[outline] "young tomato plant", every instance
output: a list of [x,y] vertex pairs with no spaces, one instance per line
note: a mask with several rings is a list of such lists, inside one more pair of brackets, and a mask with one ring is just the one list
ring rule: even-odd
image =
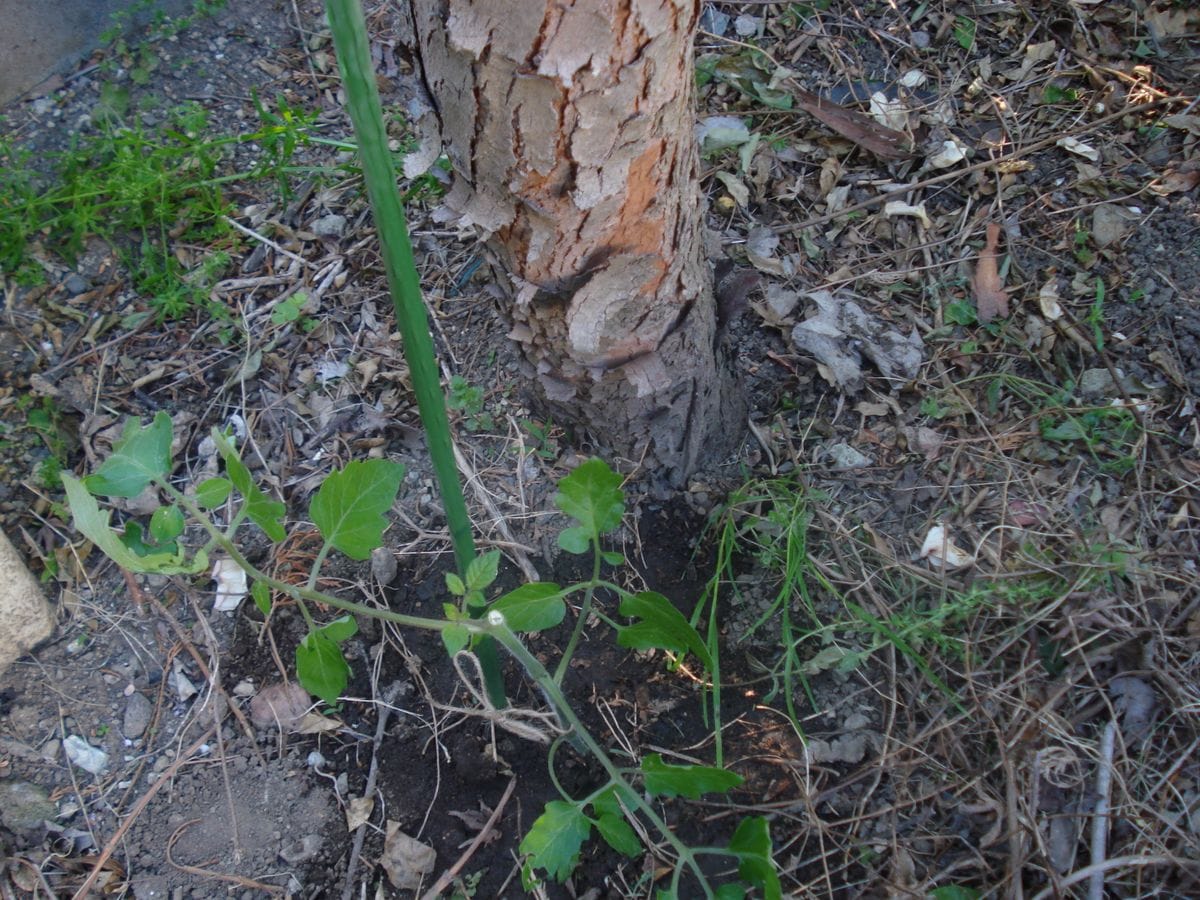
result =
[[[351,670],[339,646],[357,632],[356,614],[439,632],[452,656],[475,658],[473,652],[488,638],[510,653],[553,708],[545,730],[519,724],[515,710],[488,709],[496,724],[528,739],[550,744],[550,760],[565,739],[593,758],[609,780],[586,797],[550,801],[521,842],[523,884],[532,889],[542,876],[565,881],[594,830],[616,852],[635,857],[642,850],[639,829],[658,832],[660,849],[674,861],[673,873],[660,898],[701,896],[732,900],[756,886],[765,898],[781,898],[767,822],[762,816],[743,819],[726,846],[689,846],[661,817],[654,804],[664,799],[724,793],[742,784],[741,776],[720,767],[670,764],[650,753],[635,767],[620,767],[584,725],[561,686],[563,674],[599,594],[616,600],[621,623],[596,611],[615,630],[618,644],[631,649],[662,649],[678,655],[692,654],[707,669],[713,664],[707,645],[691,624],[663,595],[648,591],[633,594],[601,576],[602,566],[623,564],[622,554],[602,549],[602,536],[618,528],[625,512],[621,477],[600,460],[588,460],[560,482],[554,503],[575,522],[559,535],[559,546],[567,552],[593,555],[592,578],[564,587],[547,583],[524,584],[488,602],[487,593],[498,574],[499,552],[478,556],[460,573],[447,574],[447,589],[460,602],[444,604],[446,619],[431,619],[378,609],[316,590],[321,567],[331,551],[364,561],[381,543],[403,476],[403,466],[386,460],[355,461],[325,477],[307,511],[323,540],[304,586],[278,581],[251,564],[238,548],[238,530],[250,522],[276,543],[286,539],[285,506],[261,491],[229,438],[215,429],[211,435],[225,466],[224,475],[205,479],[187,494],[172,483],[171,418],[160,412],[148,427],[130,421],[109,458],[85,479],[61,476],[76,528],[121,567],[136,572],[195,575],[207,569],[210,555],[221,550],[249,575],[252,598],[264,615],[270,612],[273,592],[294,600],[309,629],[295,650],[297,680],[325,703],[335,703],[346,687]],[[580,613],[553,675],[516,635],[553,628],[564,620],[569,596],[583,594]],[[130,521],[119,536],[95,497],[135,497],[150,488],[167,501],[151,515],[147,530]],[[737,880],[715,885],[699,864],[704,855],[722,855],[736,862]],[[182,546],[187,518],[198,524],[208,540],[191,552]],[[319,625],[308,606],[319,602],[347,613]]]

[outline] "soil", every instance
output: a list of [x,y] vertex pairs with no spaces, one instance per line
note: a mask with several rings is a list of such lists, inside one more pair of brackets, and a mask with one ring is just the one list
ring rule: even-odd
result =
[[[720,590],[723,762],[746,780],[727,797],[663,803],[664,817],[689,842],[725,845],[740,813],[767,815],[787,896],[925,896],[937,886],[968,885],[994,897],[1081,887],[1056,885],[1085,865],[1099,732],[1123,715],[1121,778],[1110,853],[1167,858],[1124,870],[1112,896],[1196,896],[1200,762],[1194,759],[1200,595],[1195,572],[1200,521],[1195,400],[1200,394],[1200,215],[1197,188],[1120,199],[1058,148],[1031,155],[1033,168],[971,175],[922,196],[937,233],[918,231],[913,217],[876,215],[788,230],[832,209],[823,176],[852,173],[843,205],[865,200],[896,174],[813,121],[780,112],[773,146],[743,178],[751,201],[739,202],[705,162],[714,251],[765,277],[724,323],[755,411],[744,447],[667,498],[627,485],[629,515],[613,543],[633,564],[619,576],[662,593],[689,615],[717,569],[721,528],[735,524],[741,542]],[[0,837],[2,895],[71,897],[82,888],[133,897],[416,897],[453,869],[444,897],[522,897],[518,844],[547,801],[597,787],[596,769],[565,744],[549,773],[544,748],[485,722],[437,638],[363,620],[347,651],[354,676],[343,698],[309,734],[253,714],[252,699],[295,678],[289,659],[305,628],[295,607],[216,613],[205,579],[126,576],[79,541],[41,472],[54,456],[80,474],[104,457],[124,417],[171,413],[183,473],[204,472],[203,438],[214,425],[250,429],[254,474],[289,503],[289,521],[304,523],[309,497],[332,466],[383,455],[408,468],[386,551],[366,564],[330,559],[321,586],[346,598],[438,617],[451,556],[363,197],[353,176],[311,180],[286,199],[259,185],[232,186],[245,221],[273,230],[275,245],[248,238],[215,290],[256,336],[248,347],[203,314],[173,323],[125,316],[147,309],[105,245],[95,241],[75,262],[44,252],[45,284],[7,287],[0,331],[6,428],[0,456],[0,519],[46,579],[61,622],[55,637],[0,677],[0,788],[33,791],[23,819],[6,799]],[[555,482],[597,448],[528,409],[478,245],[437,221],[430,206],[413,208],[412,230],[443,360],[485,391],[490,425],[461,412],[455,426],[480,488],[469,497],[483,544],[505,549],[504,587],[528,574],[565,584],[585,574],[556,548]],[[230,1],[224,12],[157,41],[151,83],[134,84],[130,60],[101,49],[56,91],[5,108],[4,132],[42,158],[96,125],[108,82],[129,89],[131,111],[152,130],[174,103],[202,103],[217,133],[238,133],[257,121],[256,96],[314,111],[323,137],[349,136],[319,3]],[[620,649],[599,621],[590,624],[565,683],[593,733],[619,754],[712,763],[715,742],[698,683],[657,656]],[[896,80],[923,39],[881,5],[833,4],[821,28],[772,31],[775,51],[814,91]],[[791,339],[815,284],[850,293],[884,325],[923,338],[921,371],[889,379],[868,361],[861,392],[840,385]],[[1195,171],[1193,122],[1138,130],[1132,117],[1085,136],[1104,150],[1106,171],[1133,185]],[[1108,436],[1086,447],[1045,437],[1057,406],[1037,406],[1020,387],[1040,378],[1063,386],[1077,414],[1135,402],[1144,430],[1125,463]],[[965,207],[1000,205],[1013,318],[990,329],[946,317],[952,301],[968,300],[984,222]],[[541,888],[547,897],[648,897],[666,870],[661,855],[626,858],[591,840],[569,882]],[[414,90],[390,6],[367,4],[384,106],[404,110]],[[779,494],[740,490],[751,476],[805,498],[804,592],[794,595],[777,562],[790,542]],[[435,852],[417,891],[397,888],[380,862],[391,826]],[[248,557],[282,577],[301,578],[318,545],[305,525],[280,546],[251,545]],[[958,98],[961,132],[983,141],[992,124],[962,65],[926,90]],[[945,522],[977,559],[972,569],[941,569],[920,556],[930,526]],[[1121,677],[1152,686],[1154,740],[1144,744],[1111,689]],[[1175,95],[1198,84],[1194,33],[1183,31],[1155,89]],[[270,309],[298,283],[309,291],[312,328],[266,333]],[[1138,208],[1112,241],[1081,254],[1077,233],[1098,231],[1091,209],[1102,202]],[[987,30],[968,58],[1018,63],[1026,51],[1016,32]],[[1137,40],[1100,15],[1087,40],[1130,56]],[[728,84],[703,91],[704,114],[745,114]],[[64,744],[81,740],[108,757],[95,775],[66,758]],[[297,166],[334,166],[338,149],[315,143],[298,149]],[[508,667],[514,707],[542,710],[543,700]],[[26,398],[53,410],[52,434],[25,426]],[[1086,550],[1099,540],[1123,561],[1098,575]],[[574,622],[529,642],[550,661]],[[745,251],[763,225],[783,235],[769,256]],[[1047,282],[1056,284],[1065,314],[1055,322],[1037,298]],[[805,669],[786,669],[782,635],[791,635]],[[365,795],[372,805],[361,828],[347,827]],[[1078,7],[1050,3],[1076,28]],[[733,17],[767,10],[716,3]],[[1018,582],[1039,594],[995,593]]]

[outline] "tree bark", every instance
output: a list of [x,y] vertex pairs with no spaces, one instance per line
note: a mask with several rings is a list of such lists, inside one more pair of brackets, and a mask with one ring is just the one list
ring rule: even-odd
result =
[[692,49],[701,3],[690,0],[409,0],[419,66],[435,108],[441,139],[457,176],[445,202],[464,224],[477,226],[509,278],[507,317],[546,410],[557,422],[584,426],[603,450],[624,456],[678,487],[695,468],[728,453],[741,437],[744,410],[729,362],[718,345],[717,306],[704,250],[704,226],[694,134]]

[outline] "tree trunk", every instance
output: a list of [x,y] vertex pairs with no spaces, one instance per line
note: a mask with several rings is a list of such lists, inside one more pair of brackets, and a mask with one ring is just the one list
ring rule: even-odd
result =
[[701,4],[695,0],[410,0],[418,63],[433,101],[443,142],[457,176],[445,204],[467,224],[478,227],[508,276],[510,337],[519,343],[546,412],[560,423],[585,427],[601,448],[637,462],[676,487],[697,467],[728,453],[741,436],[744,410],[728,361],[720,348],[711,273],[706,261],[694,126],[692,46]]

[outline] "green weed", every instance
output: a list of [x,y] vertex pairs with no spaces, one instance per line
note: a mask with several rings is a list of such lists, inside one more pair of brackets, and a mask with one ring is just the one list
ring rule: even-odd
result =
[[[314,117],[299,114],[282,104],[275,113],[263,109],[264,128],[239,136],[210,134],[207,112],[194,103],[173,109],[162,126],[149,133],[136,119],[130,126],[108,125],[49,159],[48,172],[38,172],[28,151],[0,140],[0,271],[26,284],[43,277],[36,261],[39,247],[74,263],[90,237],[102,239],[116,251],[137,290],[160,319],[179,318],[198,308],[223,319],[228,313],[209,300],[211,287],[227,269],[230,251],[238,246],[238,235],[225,219],[236,212],[224,190],[232,182],[271,177],[285,183],[292,154],[306,139]],[[229,173],[229,157],[234,145],[256,142],[264,148],[263,159],[251,170]],[[186,264],[175,249],[180,243],[207,249]]]

